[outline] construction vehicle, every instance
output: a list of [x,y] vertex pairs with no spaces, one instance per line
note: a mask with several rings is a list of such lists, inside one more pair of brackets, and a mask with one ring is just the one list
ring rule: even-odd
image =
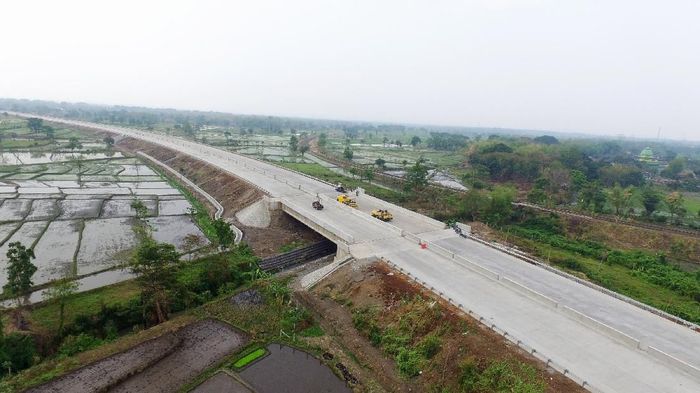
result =
[[317,210],[321,210],[325,207],[320,203],[321,202],[317,200],[312,202],[312,207]]
[[341,194],[336,197],[337,201],[353,208],[357,208],[357,204],[356,200],[351,198],[347,195],[343,194]]
[[372,218],[373,217],[374,217],[386,222],[393,220],[393,216],[388,210],[382,209],[375,209],[371,211]]

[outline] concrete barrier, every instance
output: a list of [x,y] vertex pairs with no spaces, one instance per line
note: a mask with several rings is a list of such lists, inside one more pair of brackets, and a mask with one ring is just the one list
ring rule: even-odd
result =
[[634,349],[641,349],[640,341],[622,332],[599,321],[566,306],[560,306],[559,308],[561,312],[575,320],[595,330],[608,336],[609,337]]
[[540,293],[522,285],[506,277],[500,276],[499,282],[503,285],[511,289],[543,304],[554,308],[558,308],[558,302]]
[[313,220],[300,212],[301,210],[298,205],[285,198],[280,198],[280,202],[282,206],[282,210],[294,217],[296,219],[313,229],[325,236],[329,237],[332,240],[339,240],[348,243],[354,243],[354,237],[350,234],[341,229],[335,225],[321,220],[317,217]]
[[443,247],[433,243],[429,243],[428,245],[428,249],[444,257],[450,259],[454,259],[456,255],[452,252],[448,250]]
[[460,265],[476,272],[484,276],[493,280],[498,281],[500,277],[499,274],[491,270],[473,262],[459,255],[455,255],[454,260]]
[[652,346],[648,346],[647,353],[656,359],[666,364],[670,364],[686,372],[696,378],[700,379],[700,369],[697,367],[664,352]]
[[700,331],[700,325],[690,322],[676,316],[643,303],[600,286],[589,281],[584,280],[539,261],[520,251],[489,242],[472,235],[466,235],[469,239],[499,250],[510,255],[536,266],[555,274],[620,300],[639,308],[650,312],[696,331]]

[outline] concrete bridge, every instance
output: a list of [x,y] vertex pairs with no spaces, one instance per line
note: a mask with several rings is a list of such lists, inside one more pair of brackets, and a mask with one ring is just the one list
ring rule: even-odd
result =
[[[641,308],[630,301],[537,265],[531,264],[472,238],[460,237],[440,222],[365,194],[357,196],[358,210],[335,202],[336,193],[331,185],[304,175],[236,154],[182,139],[128,128],[17,113],[10,113],[25,117],[39,117],[47,121],[129,136],[185,153],[223,169],[249,182],[267,193],[271,203],[338,244],[340,257],[351,256],[358,260],[382,258],[446,300],[591,391],[599,392],[700,392],[700,335],[692,323],[680,324],[663,317],[661,312]],[[395,217],[391,223],[385,223],[371,217],[369,211],[375,208],[389,209]],[[318,212],[310,205],[319,197],[326,208]]]

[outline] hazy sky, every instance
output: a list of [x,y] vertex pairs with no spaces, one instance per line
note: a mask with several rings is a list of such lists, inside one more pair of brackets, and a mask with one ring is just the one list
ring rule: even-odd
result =
[[189,1],[4,0],[0,9],[0,97],[29,98],[295,116],[453,125],[549,129],[615,135],[654,136],[661,126],[663,138],[700,139],[700,0],[431,0],[311,1],[307,0]]

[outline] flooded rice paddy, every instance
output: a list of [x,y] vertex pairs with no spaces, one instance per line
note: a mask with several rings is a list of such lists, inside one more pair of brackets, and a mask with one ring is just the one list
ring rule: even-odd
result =
[[[131,204],[137,197],[148,209],[148,221],[154,229],[153,236],[159,241],[173,244],[181,251],[184,237],[194,233],[206,239],[188,214],[191,206],[184,196],[154,171],[137,159],[124,157],[119,153],[95,153],[91,154],[6,152],[0,155],[0,287],[6,283],[7,250],[11,242],[19,241],[27,247],[33,247],[36,255],[34,262],[38,269],[33,278],[34,284],[39,285],[61,278],[82,276],[113,268],[127,262],[136,240],[133,230],[136,213]],[[127,273],[105,276],[105,284],[112,283],[114,277],[128,277]],[[99,286],[94,277],[89,283],[91,287]]]
[[332,393],[350,393],[351,391],[323,362],[306,352],[280,344],[270,344],[267,348],[269,354],[260,360],[253,363],[239,373],[242,379],[254,388],[256,392],[265,393],[273,393],[281,391],[280,387],[284,386],[283,391],[289,393],[323,392]]

